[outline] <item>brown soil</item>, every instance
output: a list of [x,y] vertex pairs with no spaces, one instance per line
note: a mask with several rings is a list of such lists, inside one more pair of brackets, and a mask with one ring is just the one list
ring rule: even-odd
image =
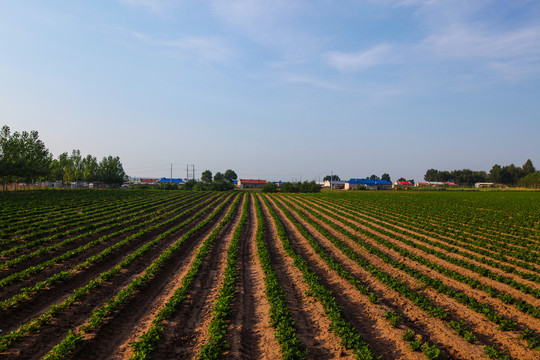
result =
[[[451,319],[456,321],[464,320],[475,333],[477,335],[479,342],[485,345],[495,345],[506,350],[513,356],[520,358],[529,358],[535,355],[534,351],[527,349],[524,342],[517,339],[518,335],[516,333],[504,332],[498,330],[496,325],[488,321],[485,317],[458,303],[454,300],[431,289],[427,289],[415,279],[403,272],[392,267],[373,255],[369,254],[360,246],[344,236],[334,231],[320,220],[316,221],[318,222],[375,266],[388,273],[408,285],[411,289],[419,291],[426,295],[434,305],[442,306],[445,310],[451,314]],[[401,261],[414,268],[422,269],[422,266],[412,262],[391,250],[385,248],[378,244],[373,240],[362,235],[340,222],[339,220],[331,219],[335,223],[339,225],[348,231],[359,236],[365,241],[378,248],[394,259]],[[436,278],[437,274],[434,270],[424,269],[427,275]],[[317,212],[319,206],[312,203],[305,203]],[[387,240],[391,239],[375,232],[372,233],[379,235]],[[461,349],[461,352],[466,353],[468,349]],[[349,219],[346,220],[355,223]],[[464,287],[467,285],[460,284]]]
[[330,329],[330,322],[325,315],[323,306],[313,297],[308,295],[310,293],[308,285],[304,281],[301,272],[294,266],[293,261],[285,252],[277,234],[276,226],[264,203],[261,202],[266,223],[267,235],[267,245],[269,249],[273,266],[278,276],[279,282],[286,294],[288,306],[291,311],[296,327],[297,337],[308,348],[308,357],[314,359],[341,359],[354,358],[353,354],[342,346],[339,339]]
[[[108,282],[83,298],[81,302],[75,304],[62,313],[52,321],[41,328],[39,333],[27,336],[21,341],[15,344],[5,355],[7,359],[14,358],[12,359],[32,358],[42,356],[51,349],[53,345],[61,341],[68,331],[76,328],[84,323],[91,314],[93,310],[101,305],[130,283],[133,279],[141,274],[150,263],[160,255],[162,251],[169,247],[167,246],[157,246],[153,248],[127,268],[120,272]],[[185,243],[177,256],[185,256],[193,251],[195,244],[201,242],[201,236],[198,236]],[[214,220],[212,223],[207,225],[203,231],[207,231],[215,226],[218,220]],[[170,244],[179,237],[177,236],[169,236],[165,241]],[[67,296],[56,299],[55,303],[61,303]],[[43,309],[38,313],[42,313],[47,309]],[[223,211],[220,216],[224,216]]]
[[[411,246],[405,244],[400,241],[372,230],[353,220],[346,219],[354,224],[379,236],[389,241],[410,252],[423,257],[437,264],[443,264],[445,268],[449,269],[462,274],[510,294],[519,300],[523,300],[536,307],[540,307],[540,299],[536,299],[532,295],[524,293],[506,284],[484,277],[477,273],[445,261]],[[486,292],[479,290],[473,290],[467,285],[446,277],[433,270],[409,260],[406,261],[413,267],[418,267],[425,273],[429,273],[430,276],[439,278],[445,282],[449,286],[456,287],[481,301],[487,302],[503,312],[509,313],[509,316],[521,316],[526,323],[530,323],[533,329],[540,328],[540,323],[531,317],[519,311],[512,305],[504,304],[501,300],[490,298]],[[506,274],[501,270],[487,266],[466,258],[421,242],[411,237],[405,236],[406,239],[438,251],[444,254],[461,260],[465,260],[473,264],[483,266],[499,274],[509,277],[510,274]],[[378,228],[383,229],[398,236],[404,236],[391,230],[386,229],[379,224],[370,222],[370,223]],[[526,283],[534,288],[538,288],[538,284],[521,279],[521,283]],[[427,237],[434,242],[435,239]],[[517,281],[521,278],[515,276]],[[351,211],[350,214],[357,214]]]
[[274,338],[274,330],[270,324],[269,310],[270,306],[265,295],[264,274],[257,254],[256,233],[258,223],[255,213],[255,207],[253,195],[249,195],[251,200],[249,217],[246,226],[248,230],[240,239],[239,260],[239,270],[238,289],[232,315],[231,323],[227,335],[230,348],[226,355],[226,359],[238,359],[255,360],[264,358],[269,359],[276,359],[280,358],[278,342]]
[[[165,228],[155,230],[139,238],[110,254],[100,261],[91,265],[83,271],[76,272],[69,278],[61,282],[51,285],[35,295],[30,299],[13,308],[0,312],[0,323],[2,324],[4,333],[10,331],[16,328],[19,324],[24,323],[40,315],[53,304],[58,303],[69,297],[74,290],[83,286],[103,272],[107,271],[123,260],[126,256],[153,239],[161,233],[175,224],[170,224]],[[84,262],[86,258],[93,256],[97,252],[90,251],[76,257],[36,275],[33,283],[44,280],[55,273],[73,268],[78,264]],[[160,250],[162,246],[166,246],[196,225],[196,223],[192,223],[162,241],[157,249],[151,250],[148,254],[144,256],[145,259],[153,253],[157,254]],[[201,204],[192,208],[190,213],[177,221],[181,222],[202,208],[205,204]],[[107,247],[106,244],[97,248],[102,251]],[[7,291],[13,295],[17,293],[12,291],[10,286]],[[118,239],[120,242],[124,237]]]
[[[76,359],[95,359],[99,358],[128,359],[133,355],[129,344],[135,341],[152,326],[152,320],[171,298],[176,290],[181,284],[182,279],[190,268],[198,249],[211,232],[213,228],[208,228],[205,234],[199,237],[198,244],[187,251],[180,253],[169,260],[147,286],[142,289],[135,297],[110,319],[95,333],[90,337],[75,355]],[[210,297],[213,303],[221,284],[222,275],[224,268],[228,245],[235,227],[239,219],[239,210],[236,210],[234,219],[222,230],[206,260],[205,264],[210,270],[203,270],[203,275],[208,273],[209,281],[203,285],[211,290]],[[206,330],[198,333],[205,334]],[[226,209],[223,215],[230,210]]]
[[211,251],[206,258],[202,267],[186,299],[180,306],[176,315],[164,322],[163,338],[153,356],[157,359],[194,359],[205,342],[208,327],[212,317],[212,310],[223,280],[228,248],[236,225],[240,219],[240,212],[241,204],[231,223],[221,231]]
[[[360,216],[373,225],[377,227],[396,234],[396,232],[386,228],[385,226],[391,226],[404,231],[410,234],[422,236],[430,240],[445,243],[439,239],[405,228],[371,216],[365,213],[351,210],[339,205],[331,204],[326,201],[319,203],[329,207],[341,211]],[[525,279],[516,274],[507,273],[500,269],[481,263],[469,258],[455,254],[450,254],[457,258],[468,261],[476,265],[485,267],[494,272],[535,288],[540,286],[538,283]],[[487,256],[486,257],[498,263],[515,267],[521,271],[526,272],[530,272],[530,270],[523,268],[519,266]],[[478,256],[484,256],[457,245],[450,245],[466,253]],[[437,248],[428,244],[424,243],[422,244],[428,247],[433,248],[446,254],[449,254],[443,249]],[[436,234],[444,239],[455,240],[459,241],[463,243],[463,240],[453,239],[447,236],[440,235]],[[505,255],[510,259],[519,260],[512,257],[513,256]],[[419,241],[412,238],[407,239],[418,242]],[[522,248],[521,246],[513,245],[513,247]]]

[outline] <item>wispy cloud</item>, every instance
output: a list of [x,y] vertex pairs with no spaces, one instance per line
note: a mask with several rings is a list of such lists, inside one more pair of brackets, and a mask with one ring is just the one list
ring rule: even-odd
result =
[[158,49],[172,56],[183,59],[195,61],[204,64],[227,64],[237,57],[237,51],[233,50],[233,46],[224,38],[216,36],[184,36],[172,39],[168,39],[155,35],[132,30],[116,26],[103,26],[103,29],[108,33],[119,39],[124,46],[153,49],[152,51]]
[[329,64],[340,71],[345,72],[356,72],[371,67],[387,63],[389,58],[390,48],[387,44],[377,46],[365,51],[352,53],[339,52],[335,51],[327,53],[325,56]]
[[216,37],[195,37],[185,37],[175,40],[155,40],[154,44],[177,52],[181,55],[191,57],[196,60],[208,63],[228,63],[235,57],[235,53],[226,44],[224,40]]
[[343,87],[330,82],[310,77],[301,76],[295,75],[288,75],[284,77],[285,82],[296,84],[306,85],[320,88],[328,90],[339,90],[339,91],[343,90]]

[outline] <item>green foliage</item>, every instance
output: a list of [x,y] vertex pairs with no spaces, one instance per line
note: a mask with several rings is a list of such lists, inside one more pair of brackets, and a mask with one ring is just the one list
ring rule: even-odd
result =
[[214,176],[213,181],[218,182],[225,181],[225,177],[224,176],[221,172],[217,172]]
[[305,181],[302,183],[294,183],[286,182],[281,185],[281,191],[285,193],[315,193],[320,192],[321,188],[315,181]]
[[518,181],[518,186],[534,189],[540,189],[540,172],[535,172],[527,175],[522,178]]
[[52,157],[42,141],[39,138],[38,131],[33,131],[29,132],[23,131],[22,133],[16,132],[12,134],[8,126],[3,126],[0,132],[0,178],[4,183],[12,181],[23,181],[30,182],[44,178],[48,176],[50,172],[50,165],[52,161]]
[[116,187],[120,186],[123,182],[127,181],[127,176],[124,171],[119,157],[108,156],[103,158],[99,164],[97,172],[98,181],[102,182],[111,186]]
[[406,342],[412,341],[416,339],[416,335],[415,332],[410,329],[406,329],[408,330],[402,335],[403,340],[408,341]]
[[402,314],[400,314],[396,312],[393,310],[387,310],[384,316],[383,317],[388,320],[389,320],[390,324],[395,327],[399,327],[402,323]]
[[263,186],[261,190],[266,193],[273,193],[277,192],[278,189],[276,183],[273,182],[269,182]]
[[212,172],[210,170],[206,170],[202,172],[201,177],[201,181],[205,183],[211,183],[212,181]]
[[340,177],[337,175],[326,175],[323,179],[323,181],[331,181],[329,180],[336,181],[340,181]]
[[224,176],[224,180],[229,182],[233,183],[234,180],[237,180],[237,175],[234,170],[229,169],[225,171],[223,175]]

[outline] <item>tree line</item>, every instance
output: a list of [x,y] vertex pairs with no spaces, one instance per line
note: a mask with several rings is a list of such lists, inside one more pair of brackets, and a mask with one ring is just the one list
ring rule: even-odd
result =
[[489,173],[482,171],[475,171],[468,169],[448,171],[441,171],[434,169],[427,170],[423,180],[430,181],[447,182],[452,181],[461,186],[472,186],[476,183],[481,182],[489,182],[513,186],[520,186],[537,188],[540,187],[540,172],[537,171],[529,158],[521,167],[512,164],[504,166],[494,164]]
[[113,186],[118,186],[128,179],[120,161],[119,157],[108,156],[99,161],[93,155],[82,156],[79,150],[73,150],[71,154],[64,152],[55,159],[40,139],[37,131],[25,131],[12,133],[8,126],[3,126],[0,131],[0,176],[4,191],[9,183],[17,182],[32,183],[45,180],[59,181],[66,183],[79,181],[104,183]]

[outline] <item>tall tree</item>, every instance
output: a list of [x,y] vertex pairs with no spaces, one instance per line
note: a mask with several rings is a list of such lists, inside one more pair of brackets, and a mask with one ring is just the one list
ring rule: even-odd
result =
[[52,157],[48,150],[40,139],[37,131],[25,132],[16,132],[12,134],[8,126],[3,126],[0,132],[0,175],[3,179],[4,185],[7,181],[16,180],[21,180],[30,182],[44,178],[49,175]]
[[211,183],[212,181],[212,172],[210,170],[206,170],[202,172],[201,176],[201,180],[206,183]]
[[106,184],[113,186],[119,186],[128,179],[124,171],[121,163],[119,157],[108,156],[103,158],[99,164],[98,171],[98,180]]
[[89,155],[82,159],[82,169],[83,167],[82,179],[86,182],[92,182],[97,180],[98,176],[99,165],[95,156]]
[[224,181],[224,176],[221,172],[217,172],[214,176],[213,181],[217,181],[216,182],[220,181]]
[[389,174],[387,173],[383,173],[385,174],[382,174],[381,179],[383,180],[387,180],[385,181],[391,182],[391,178]]
[[502,169],[500,165],[496,164],[495,164],[490,171],[488,177],[489,181],[495,183],[502,183],[502,179],[501,172]]
[[80,150],[77,149],[73,149],[69,159],[71,164],[73,181],[78,181],[83,179],[83,173],[84,171],[83,166],[82,157],[80,153]]
[[224,180],[228,181],[232,183],[233,181],[237,179],[237,175],[234,170],[229,169],[228,170],[227,169],[223,175],[224,176]]
[[379,180],[379,177],[378,176],[373,174],[373,175],[370,176],[369,179],[374,180]]
[[529,158],[522,167],[523,172],[525,176],[536,172],[536,170],[532,163],[532,162]]
[[323,181],[340,181],[340,177],[337,175],[326,175],[323,179]]

